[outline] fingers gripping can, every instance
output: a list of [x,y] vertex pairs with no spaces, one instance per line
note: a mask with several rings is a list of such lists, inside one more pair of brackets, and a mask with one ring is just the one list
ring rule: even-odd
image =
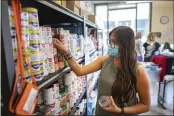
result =
[[99,101],[100,108],[101,107],[105,108],[103,107],[108,107],[111,101],[110,100],[109,96],[100,96]]

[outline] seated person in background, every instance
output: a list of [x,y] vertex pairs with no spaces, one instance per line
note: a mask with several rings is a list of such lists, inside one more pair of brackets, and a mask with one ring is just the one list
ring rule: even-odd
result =
[[159,54],[160,52],[160,47],[161,45],[157,42],[156,41],[157,36],[155,34],[151,33],[149,33],[147,40],[147,42],[143,44],[144,48],[145,48],[145,52],[144,61],[147,62],[151,62],[152,56],[155,55]]
[[171,48],[169,43],[167,41],[166,43],[165,41],[164,46],[162,50],[162,52],[174,52],[174,49]]
[[138,62],[139,60],[140,62],[144,60],[143,49],[143,44],[141,40],[141,33],[139,32],[136,33],[135,44],[135,49],[137,53],[138,58]]

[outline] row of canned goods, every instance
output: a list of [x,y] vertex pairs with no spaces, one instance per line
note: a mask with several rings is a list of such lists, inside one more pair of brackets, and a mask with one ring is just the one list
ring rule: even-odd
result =
[[[26,50],[30,59],[30,63],[32,68],[32,71],[36,80],[37,81],[41,81],[43,79],[44,73],[43,61],[41,55],[42,57],[42,53],[40,49],[40,43],[39,30],[39,26],[38,13],[37,9],[33,8],[23,8],[22,10],[21,17],[22,33],[23,39],[25,43]],[[25,74],[26,78],[30,76],[30,71],[29,73],[28,67],[23,68],[26,69],[26,73]],[[26,63],[27,65],[27,62]]]
[[[57,49],[53,47],[53,41],[52,36],[51,27],[49,27],[39,26],[38,14],[38,10],[34,8],[23,8],[21,14],[21,22],[22,30],[21,28],[22,33],[22,37],[24,41],[25,49],[29,57],[29,61],[26,60],[26,56],[23,52],[23,60],[24,68],[25,78],[31,81],[31,77],[28,66],[28,63],[30,63],[32,68],[32,71],[34,74],[36,81],[40,81],[46,76],[50,73],[53,73],[61,68],[65,67],[64,66],[64,60],[62,54],[58,53]],[[13,53],[16,60],[17,56],[17,43],[15,26],[14,21],[14,15],[13,11],[11,7],[9,7],[10,21],[12,39]]]
[[[42,109],[43,106],[49,106],[46,108],[48,109],[43,112],[48,115],[68,115],[70,112],[72,108],[75,104],[79,98],[79,97],[84,90],[85,86],[85,78],[77,77],[71,70],[71,72],[66,74],[60,79],[48,87],[44,89],[42,90],[44,91],[39,92],[37,104],[39,106],[39,110],[43,110]],[[82,112],[84,109],[84,105],[86,104],[85,100],[82,100],[82,101],[79,105],[80,110],[76,111],[78,112],[78,111]]]

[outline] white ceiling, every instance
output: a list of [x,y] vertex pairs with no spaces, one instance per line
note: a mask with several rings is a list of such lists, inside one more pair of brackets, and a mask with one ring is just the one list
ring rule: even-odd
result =
[[97,1],[92,0],[94,1],[91,0],[91,2],[94,4],[98,4],[109,3],[122,2],[120,1],[116,1],[118,0],[113,1],[115,0],[109,1],[101,1],[95,0]]
[[151,1],[133,1],[123,0],[119,0],[105,1],[98,1],[100,0],[93,1],[95,0],[91,1],[93,0],[90,1],[94,4],[98,4],[109,3],[134,3],[147,2],[153,2]]

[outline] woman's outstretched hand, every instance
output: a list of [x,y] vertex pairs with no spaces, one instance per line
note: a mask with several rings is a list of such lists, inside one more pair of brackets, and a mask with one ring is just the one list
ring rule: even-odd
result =
[[114,101],[111,95],[110,97],[109,97],[111,102],[110,103],[109,107],[103,108],[105,110],[109,112],[121,113],[121,109],[118,107],[117,106]]
[[68,48],[65,47],[59,40],[55,39],[53,43],[53,44],[59,51],[60,52],[64,54],[68,53]]

